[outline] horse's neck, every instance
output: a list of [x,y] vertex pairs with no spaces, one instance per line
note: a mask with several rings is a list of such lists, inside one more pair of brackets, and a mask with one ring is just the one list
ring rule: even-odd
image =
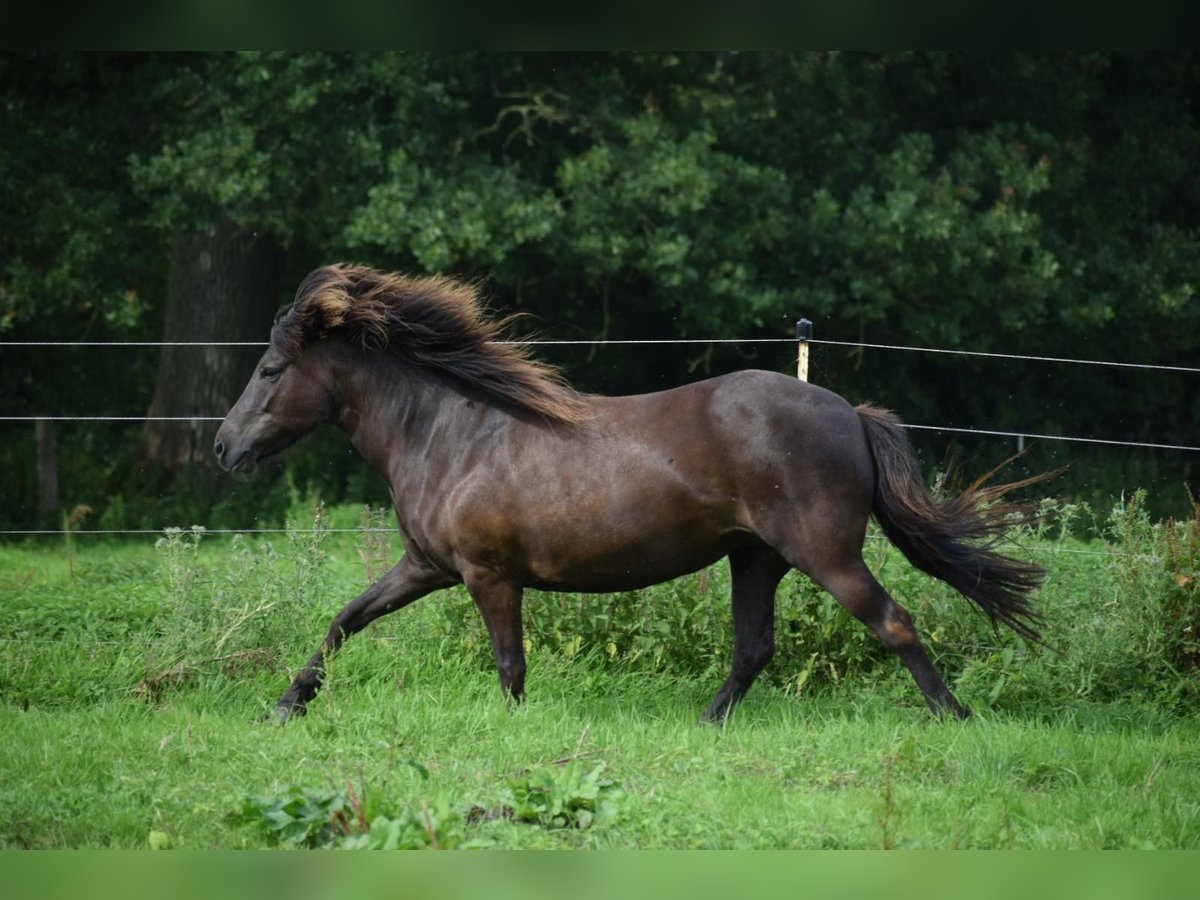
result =
[[462,438],[462,433],[474,427],[472,420],[487,412],[485,408],[454,388],[446,376],[388,359],[349,368],[342,382],[342,396],[335,423],[347,432],[358,451],[373,468],[391,482],[393,462],[399,458],[410,465],[443,447],[447,449]]

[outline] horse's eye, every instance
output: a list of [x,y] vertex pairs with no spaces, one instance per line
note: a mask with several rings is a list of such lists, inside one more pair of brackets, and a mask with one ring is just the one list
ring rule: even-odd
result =
[[281,373],[283,369],[274,367],[262,366],[259,373],[261,377],[267,380],[275,380]]

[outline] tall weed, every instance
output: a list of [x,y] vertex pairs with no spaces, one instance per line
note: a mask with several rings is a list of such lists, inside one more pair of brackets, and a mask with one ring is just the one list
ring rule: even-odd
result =
[[[1049,574],[1036,602],[1049,619],[1045,634],[1050,649],[1034,648],[1004,633],[991,652],[975,653],[964,659],[957,686],[985,705],[1036,712],[1098,704],[1146,705],[1163,711],[1189,712],[1198,698],[1196,642],[1199,604],[1196,591],[1198,517],[1186,522],[1153,521],[1140,491],[1121,499],[1102,517],[1093,516],[1095,540],[1078,540],[1065,533],[1032,535],[1027,544]],[[1064,511],[1063,520],[1083,520],[1092,511],[1079,507]]]
[[[316,605],[329,594],[328,555],[325,545],[329,535],[325,508],[318,500],[313,502],[306,521],[290,519],[281,546],[270,540],[253,540],[235,533],[229,549],[206,556],[201,553],[204,528],[168,529],[155,545],[169,591],[170,610],[164,615],[146,662],[146,674],[136,691],[158,700],[165,690],[193,682],[197,677],[217,672],[232,676],[263,669],[279,672],[292,654],[299,656],[298,640],[314,643]],[[303,627],[312,621],[313,630]]]

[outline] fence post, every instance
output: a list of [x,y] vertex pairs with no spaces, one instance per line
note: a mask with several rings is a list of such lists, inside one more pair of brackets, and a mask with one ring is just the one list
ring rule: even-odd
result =
[[812,336],[812,322],[806,318],[802,318],[797,321],[796,330],[796,338],[799,343],[798,349],[797,372],[798,378],[803,381],[808,381],[809,356],[809,340]]

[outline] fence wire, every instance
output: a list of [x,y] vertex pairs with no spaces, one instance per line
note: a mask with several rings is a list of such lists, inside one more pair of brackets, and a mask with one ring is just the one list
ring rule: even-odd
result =
[[[939,354],[995,359],[1098,366],[1198,374],[1200,367],[1178,366],[1117,361],[992,352],[812,338],[805,338],[811,344],[854,348]],[[674,338],[652,339],[537,339],[496,341],[500,344],[530,346],[593,346],[695,344],[743,344],[752,343],[775,344],[796,344],[801,342],[792,337],[772,338]],[[260,341],[249,342],[227,341],[0,341],[0,349],[7,347],[103,348],[126,347],[255,347],[264,349],[270,344]]]
[[[1026,432],[1016,432],[948,426],[901,423],[901,427],[908,429],[959,433],[1001,437],[1059,441],[1136,448],[1184,451],[1200,451],[1200,446],[1116,440],[1086,437],[1042,434]],[[34,422],[38,421],[61,422],[80,421],[85,422],[132,422],[171,421],[197,423],[223,421],[223,416],[48,416],[31,415],[27,416],[0,416],[0,421],[11,421]]]
[[[1058,364],[1070,364],[1192,374],[1200,373],[1200,368],[1091,359],[1043,356],[837,340],[806,338],[806,342],[817,345],[904,352],[916,352],[967,357]],[[1198,452],[1200,446],[994,430],[953,426],[902,423],[907,429],[1021,439],[1058,441],[1130,448]],[[576,340],[538,339],[497,341],[502,344],[541,346],[576,346],[702,344],[800,344],[796,338],[703,338]],[[55,348],[194,347],[198,348],[267,347],[268,342],[208,341],[0,341],[0,349],[22,347]],[[4,415],[0,422],[153,422],[221,422],[224,416],[200,415],[151,416],[147,415]],[[27,536],[77,534],[100,535],[164,535],[162,529],[65,531],[31,529],[0,531],[0,535]],[[204,529],[203,534],[274,534],[305,533],[295,529]],[[391,532],[391,529],[322,529],[328,533],[363,533],[371,531]],[[1047,548],[1047,552],[1086,553],[1093,551]]]

